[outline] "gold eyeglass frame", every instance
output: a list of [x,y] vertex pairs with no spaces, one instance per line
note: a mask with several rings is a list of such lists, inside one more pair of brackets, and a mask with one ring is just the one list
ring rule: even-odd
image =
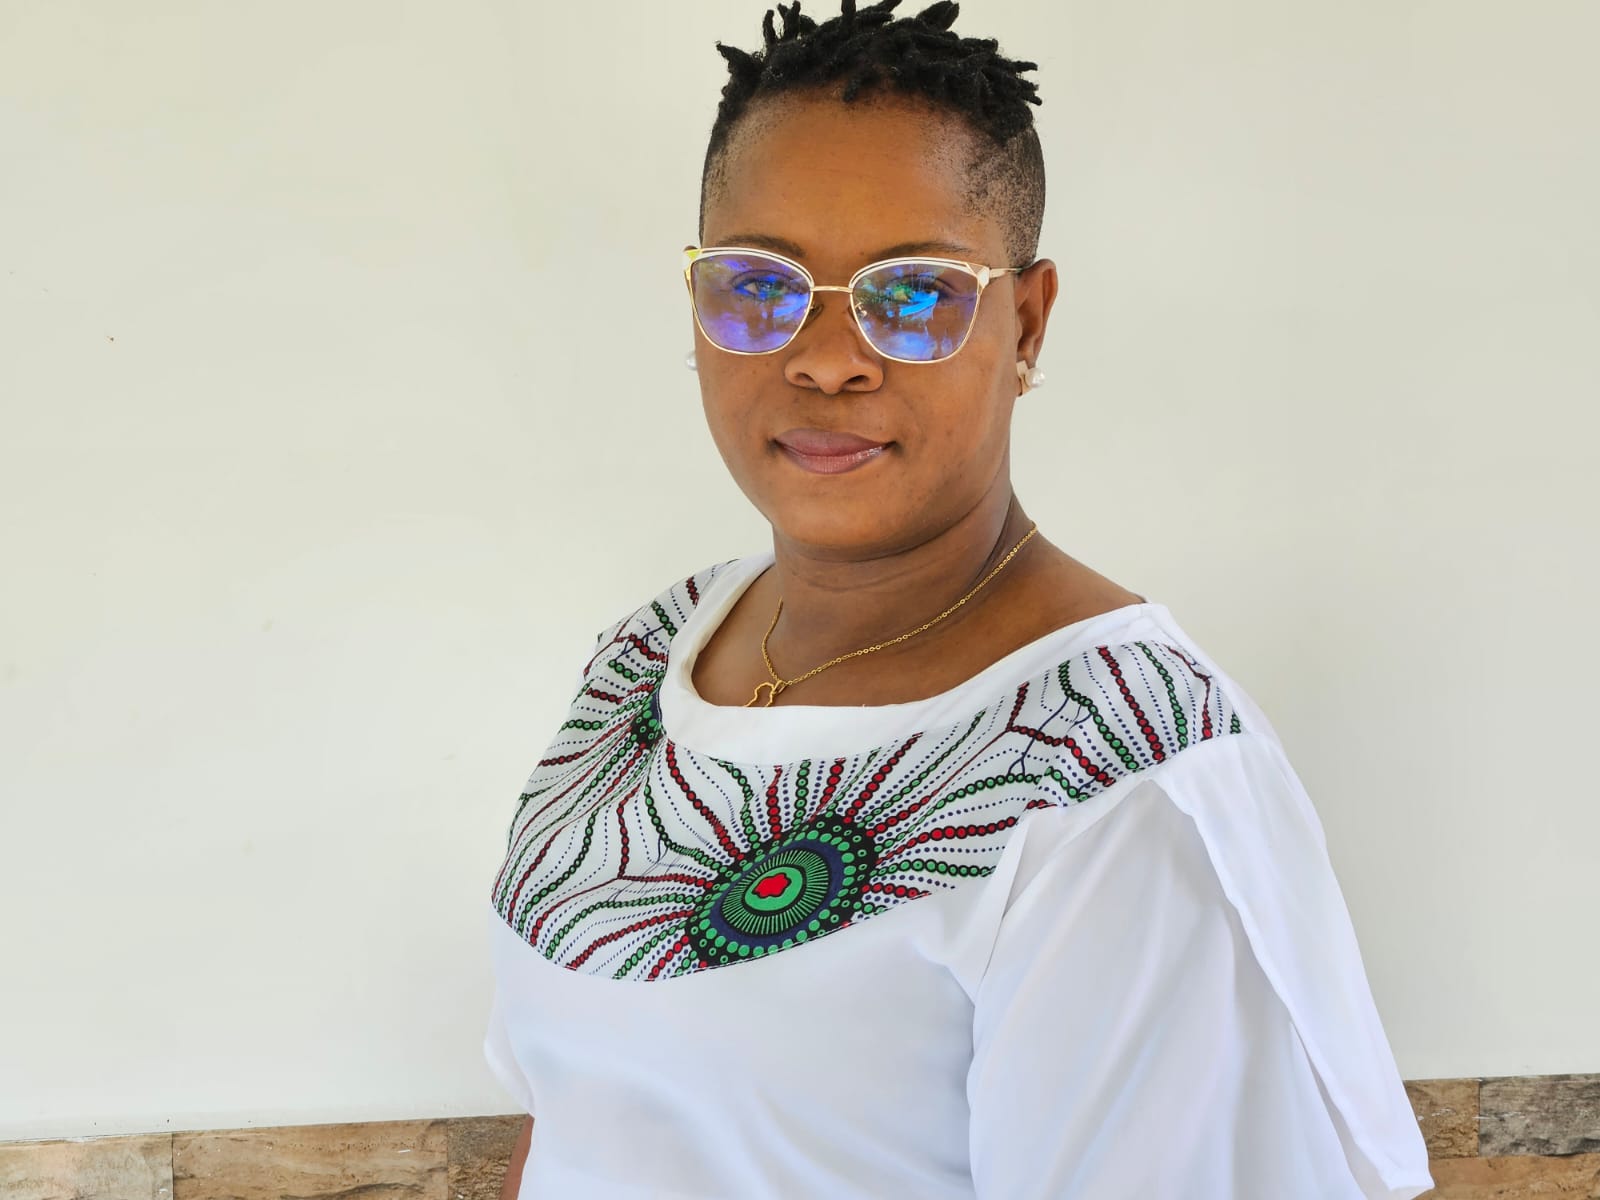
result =
[[[876,261],[857,269],[846,285],[820,285],[802,264],[784,255],[762,248],[734,246],[688,247],[684,249],[684,278],[697,328],[710,345],[725,353],[754,357],[778,352],[789,346],[810,318],[818,292],[840,292],[851,296],[849,311],[864,342],[877,354],[886,360],[916,365],[932,365],[952,359],[967,343],[976,324],[983,293],[990,282],[1001,275],[1018,273],[1033,265],[996,267],[936,256],[911,255]],[[947,355],[932,359],[908,359],[884,353],[868,334],[854,301],[854,288],[863,277],[872,271],[903,263],[925,263],[962,270],[976,279],[978,289],[970,322],[959,345]],[[791,268],[807,282],[809,288],[807,307],[784,342],[768,350],[742,351],[721,346],[705,331],[694,297],[691,273],[694,263],[700,259],[729,254],[754,254],[779,262]]]

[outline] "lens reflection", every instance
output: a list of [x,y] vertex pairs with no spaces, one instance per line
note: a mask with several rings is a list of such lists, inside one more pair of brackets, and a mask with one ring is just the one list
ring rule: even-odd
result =
[[722,348],[747,353],[763,353],[781,348],[793,335],[806,314],[810,290],[806,278],[784,263],[761,254],[716,254],[696,260],[691,266],[692,294],[701,326],[708,339]]
[[852,295],[854,308],[867,339],[885,356],[912,361],[931,361],[950,356],[963,344],[973,321],[979,293],[978,279],[965,269],[938,262],[906,261],[875,269],[858,280]]

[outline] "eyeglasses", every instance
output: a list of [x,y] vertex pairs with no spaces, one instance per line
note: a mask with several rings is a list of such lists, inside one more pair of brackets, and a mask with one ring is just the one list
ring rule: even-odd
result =
[[963,347],[974,325],[981,293],[994,278],[1026,268],[989,266],[942,258],[906,257],[871,263],[857,271],[846,285],[819,285],[802,265],[775,253],[736,247],[690,247],[685,250],[684,270],[698,328],[714,346],[734,354],[759,355],[779,351],[792,341],[808,317],[818,292],[848,293],[851,313],[865,340],[883,357],[897,362],[926,363],[950,358]]

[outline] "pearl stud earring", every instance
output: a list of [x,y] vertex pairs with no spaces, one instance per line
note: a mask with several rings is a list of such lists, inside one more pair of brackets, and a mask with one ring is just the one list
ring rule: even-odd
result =
[[697,365],[696,352],[692,350],[685,355],[685,366],[692,371],[697,371]]
[[1025,361],[1019,359],[1016,363],[1017,374],[1022,385],[1022,392],[1025,393],[1033,388],[1040,386],[1045,382],[1046,377],[1042,369],[1036,366],[1030,368]]

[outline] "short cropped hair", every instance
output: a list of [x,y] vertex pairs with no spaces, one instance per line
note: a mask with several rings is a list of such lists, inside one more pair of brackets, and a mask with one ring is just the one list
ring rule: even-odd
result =
[[1031,263],[1036,256],[1044,209],[1045,187],[1043,157],[1030,106],[1040,104],[1035,83],[1021,75],[1038,64],[1001,57],[996,39],[961,38],[951,27],[959,11],[958,3],[942,0],[910,17],[892,17],[901,0],[884,0],[858,10],[854,0],[842,0],[841,14],[821,23],[801,14],[799,0],[766,13],[763,23],[764,46],[753,54],[717,42],[729,72],[707,146],[702,175],[700,214],[702,232],[708,199],[725,181],[725,162],[732,132],[754,105],[788,93],[830,94],[846,104],[873,95],[892,95],[925,102],[932,110],[958,118],[972,135],[966,199],[996,215],[1002,226],[1011,266]]

